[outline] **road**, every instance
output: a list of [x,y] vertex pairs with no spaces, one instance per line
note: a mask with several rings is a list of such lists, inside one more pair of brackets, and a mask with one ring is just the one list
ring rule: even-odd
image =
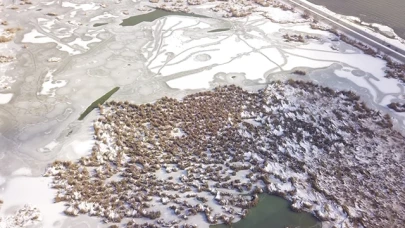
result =
[[405,50],[398,47],[391,46],[390,48],[385,41],[366,32],[348,23],[343,21],[339,18],[324,12],[321,10],[313,7],[307,3],[303,1],[297,0],[285,0],[293,6],[304,11],[306,10],[312,14],[317,16],[324,21],[337,28],[340,32],[344,33],[353,38],[359,41],[372,47],[376,48],[382,52],[404,63],[405,63]]

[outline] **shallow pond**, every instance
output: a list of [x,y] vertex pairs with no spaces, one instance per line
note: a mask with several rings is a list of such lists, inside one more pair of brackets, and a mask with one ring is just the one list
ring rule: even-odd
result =
[[221,32],[228,31],[231,29],[229,28],[223,28],[219,29],[216,29],[208,31],[210,33]]
[[191,13],[177,12],[172,12],[164,10],[158,9],[155,10],[149,13],[140,15],[133,16],[123,20],[123,22],[119,25],[124,26],[134,26],[142,22],[151,22],[162,17],[173,15],[182,16],[186,16],[204,18],[208,18],[208,17],[201,15]]
[[107,23],[96,23],[92,26],[94,27],[98,27],[109,24]]
[[[261,194],[259,200],[259,204],[255,207],[250,210],[247,216],[243,219],[232,225],[233,228],[282,228],[289,227],[312,228],[320,228],[321,224],[315,217],[308,213],[304,212],[299,213],[291,211],[289,207],[290,203],[286,200],[280,197],[272,195],[266,194]],[[228,226],[220,224],[222,225],[215,225],[209,227],[211,228],[228,228]]]

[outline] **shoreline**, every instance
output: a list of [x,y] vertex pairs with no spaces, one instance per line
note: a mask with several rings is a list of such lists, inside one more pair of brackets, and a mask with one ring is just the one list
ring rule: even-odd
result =
[[[349,17],[351,16],[363,18],[361,20],[367,23],[374,24],[379,24],[390,28],[395,31],[396,29],[393,27],[397,27],[402,26],[396,21],[391,20],[393,19],[381,18],[387,15],[385,13],[389,12],[391,14],[396,15],[397,11],[401,9],[405,6],[401,1],[397,1],[393,0],[386,2],[390,6],[386,10],[382,11],[378,8],[370,7],[371,5],[376,3],[376,1],[361,1],[356,4],[352,7],[348,7],[340,6],[332,1],[316,0],[306,0],[307,2],[328,8],[331,11]],[[396,31],[397,35],[403,39],[405,39],[405,28],[398,28],[400,32]],[[355,3],[352,1],[347,1],[349,5]],[[372,12],[365,12],[371,9]],[[364,5],[369,4],[368,7]],[[392,25],[394,22],[395,26]],[[400,19],[397,20],[400,21]]]
[[[351,37],[355,40],[366,44],[376,50],[395,59],[400,63],[405,64],[405,40],[399,37],[395,34],[390,38],[379,32],[378,28],[384,28],[384,25],[374,25],[363,22],[354,16],[347,16],[338,14],[330,10],[323,6],[314,4],[306,0],[285,0],[303,8],[311,13],[316,18],[322,17],[321,21],[336,30],[340,31],[347,36]],[[326,16],[313,11],[314,9],[319,10],[320,13],[326,14]],[[346,26],[353,26],[350,28]],[[385,48],[387,50],[380,50]],[[337,24],[339,26],[335,28]],[[367,36],[373,36],[371,38]],[[389,29],[389,27],[385,26]]]

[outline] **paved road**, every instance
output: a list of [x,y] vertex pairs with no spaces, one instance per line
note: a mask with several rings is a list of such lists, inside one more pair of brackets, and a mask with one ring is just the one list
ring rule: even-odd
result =
[[404,63],[405,63],[405,50],[394,46],[388,47],[385,41],[377,37],[375,37],[366,32],[343,21],[338,18],[328,14],[318,9],[311,6],[307,3],[299,0],[285,0],[287,1],[297,8],[308,11],[312,14],[317,16],[324,21],[335,27],[340,31],[357,40],[370,46],[377,48],[381,51],[390,56]]

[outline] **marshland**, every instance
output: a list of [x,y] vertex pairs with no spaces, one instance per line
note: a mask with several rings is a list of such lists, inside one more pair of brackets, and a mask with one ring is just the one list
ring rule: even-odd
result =
[[142,221],[158,226],[175,225],[180,226],[193,225],[195,216],[203,216],[209,224],[230,224],[244,218],[259,201],[259,194],[266,193],[280,196],[291,201],[293,210],[309,212],[321,221],[333,225],[377,227],[403,224],[404,208],[387,206],[398,204],[404,193],[402,187],[404,183],[401,174],[404,170],[402,156],[405,137],[393,129],[390,117],[367,107],[356,94],[350,91],[337,91],[308,82],[290,80],[286,82],[274,82],[258,92],[248,92],[234,85],[218,87],[213,90],[189,95],[180,100],[164,97],[153,103],[136,105],[129,102],[111,101],[100,107],[101,116],[94,123],[95,145],[90,156],[83,156],[77,163],[69,161],[55,161],[45,174],[54,177],[52,187],[58,190],[55,200],[67,203],[65,214],[72,216],[83,214],[99,217],[109,223],[139,224],[142,228]]
[[[258,221],[276,226],[310,226],[321,223],[324,227],[339,224],[344,227],[369,226],[394,226],[403,223],[403,181],[396,175],[403,172],[403,137],[398,131],[405,132],[404,99],[404,65],[368,46],[363,44],[282,2],[271,1],[174,1],[119,1],[112,3],[93,1],[30,2],[5,0],[0,6],[0,36],[5,35],[0,47],[0,197],[0,226],[87,227],[106,226],[117,227],[206,227],[213,225],[253,226]],[[274,218],[273,209],[279,212]]]

